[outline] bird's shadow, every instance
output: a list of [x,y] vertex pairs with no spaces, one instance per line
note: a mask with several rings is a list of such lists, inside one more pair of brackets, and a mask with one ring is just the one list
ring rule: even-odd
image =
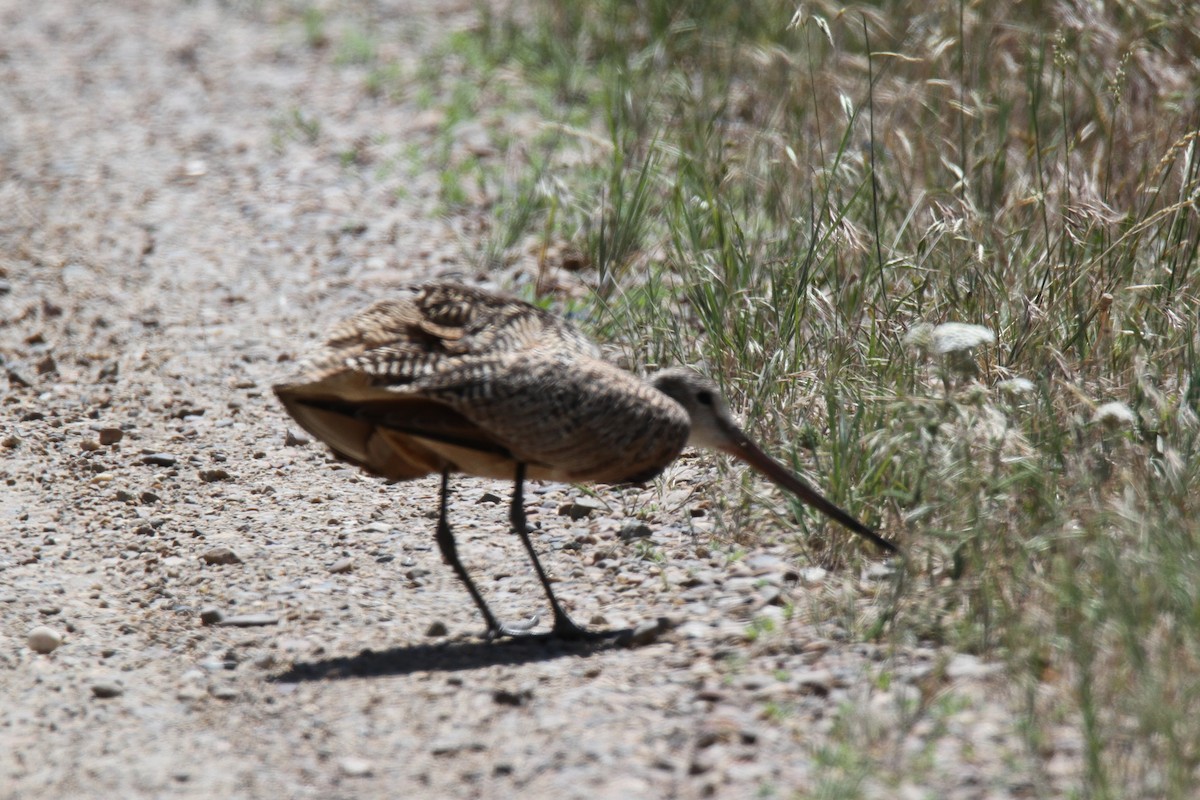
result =
[[537,635],[497,641],[455,640],[433,644],[420,644],[396,647],[381,651],[366,649],[353,656],[342,656],[296,663],[286,672],[273,676],[268,680],[277,683],[294,683],[364,677],[397,676],[426,671],[451,672],[500,665],[512,665],[546,661],[569,656],[582,657],[624,647],[619,641],[571,642]]

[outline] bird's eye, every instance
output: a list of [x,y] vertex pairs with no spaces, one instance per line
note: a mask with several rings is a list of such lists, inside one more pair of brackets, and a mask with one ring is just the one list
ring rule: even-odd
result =
[[702,405],[711,406],[713,402],[713,393],[707,390],[701,390],[695,396],[696,400]]

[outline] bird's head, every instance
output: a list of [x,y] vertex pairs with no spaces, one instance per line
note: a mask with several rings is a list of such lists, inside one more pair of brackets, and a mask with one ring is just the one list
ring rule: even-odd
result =
[[897,552],[896,546],[881,537],[873,530],[827,499],[800,477],[768,455],[744,433],[734,420],[723,397],[714,381],[691,370],[673,367],[650,375],[649,384],[676,402],[685,410],[690,420],[689,445],[718,450],[738,458],[756,469],[778,485],[796,495],[802,500],[889,552]]

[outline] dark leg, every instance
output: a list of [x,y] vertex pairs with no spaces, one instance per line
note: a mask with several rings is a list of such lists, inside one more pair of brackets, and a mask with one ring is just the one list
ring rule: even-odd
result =
[[553,592],[550,582],[539,560],[528,534],[528,528],[523,505],[523,486],[525,474],[525,465],[518,463],[512,500],[510,518],[514,529],[518,534],[532,561],[539,579],[550,603],[554,617],[552,635],[559,638],[576,640],[610,638],[615,634],[591,632],[577,625],[562,608]]
[[467,589],[484,618],[487,626],[487,638],[520,635],[526,631],[518,628],[510,628],[501,624],[492,613],[459,558],[454,538],[448,522],[447,508],[448,492],[448,471],[443,471],[440,496],[440,507],[436,535],[436,540],[444,560],[451,566],[457,576]]

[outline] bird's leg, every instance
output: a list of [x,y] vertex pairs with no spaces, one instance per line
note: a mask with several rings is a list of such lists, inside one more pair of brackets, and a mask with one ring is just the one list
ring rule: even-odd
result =
[[444,560],[451,566],[457,576],[467,589],[484,618],[487,626],[487,638],[494,638],[500,636],[516,636],[525,633],[524,629],[502,625],[492,613],[481,594],[476,587],[458,556],[456,545],[448,520],[447,504],[449,489],[449,470],[443,470],[442,475],[439,515],[436,534],[436,540]]
[[575,623],[563,609],[557,599],[528,534],[528,527],[524,511],[523,494],[523,486],[525,475],[525,464],[518,463],[512,500],[510,517],[512,525],[519,536],[531,559],[551,606],[554,618],[552,635],[564,639],[580,640],[609,638],[611,634],[588,631]]

